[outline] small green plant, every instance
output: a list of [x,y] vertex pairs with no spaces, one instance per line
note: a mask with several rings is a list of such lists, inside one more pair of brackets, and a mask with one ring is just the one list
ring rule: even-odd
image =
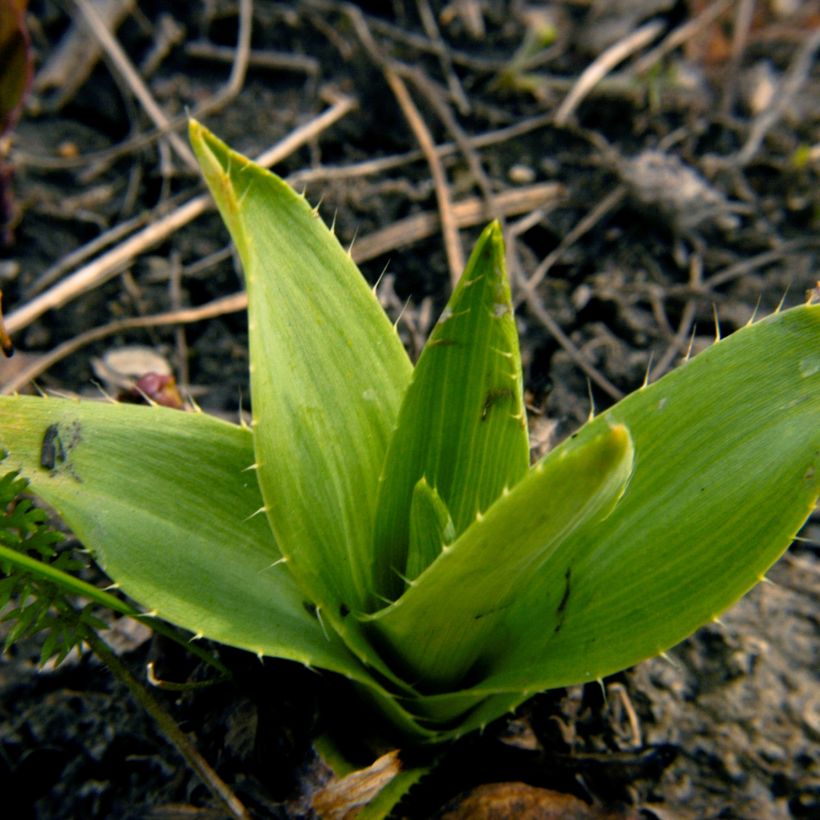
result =
[[[90,606],[78,612],[68,600],[64,589],[48,577],[49,573],[61,575],[78,572],[83,566],[69,550],[58,550],[56,546],[64,540],[64,535],[49,526],[45,511],[33,505],[31,500],[23,495],[27,486],[26,480],[13,471],[0,478],[0,570],[4,576],[0,580],[0,620],[9,625],[2,650],[7,651],[16,641],[45,632],[40,654],[41,665],[52,659],[59,665],[75,647],[82,643],[85,629],[105,628],[91,613]],[[14,553],[15,565],[5,559],[5,554]]]
[[719,614],[752,587],[786,548],[817,502],[820,441],[820,307],[806,304],[749,325],[597,417],[531,467],[518,345],[499,225],[487,227],[415,367],[367,283],[315,211],[281,180],[232,151],[194,121],[191,142],[243,262],[248,290],[253,421],[250,430],[208,416],[163,408],[24,397],[0,399],[0,438],[9,467],[29,479],[31,490],[55,508],[123,590],[156,616],[223,643],[329,670],[351,679],[411,740],[440,741],[479,728],[540,690],[601,678],[667,649]]

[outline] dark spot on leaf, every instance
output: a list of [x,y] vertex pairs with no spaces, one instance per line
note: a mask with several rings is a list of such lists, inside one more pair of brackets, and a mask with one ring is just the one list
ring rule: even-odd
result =
[[571,592],[571,574],[572,570],[568,567],[565,573],[565,588],[561,599],[556,610],[556,614],[558,617],[558,621],[553,632],[557,634],[561,630],[564,621],[566,608]]
[[340,605],[339,610],[340,617],[345,618],[350,612],[349,608],[343,601]]
[[477,621],[489,615],[495,614],[509,608],[510,604],[509,602],[502,604],[483,611],[478,613],[473,616],[473,619]]
[[54,471],[57,467],[65,462],[66,454],[64,446],[60,436],[59,424],[52,424],[46,430],[42,441],[40,457],[40,466],[44,469]]
[[67,473],[77,482],[81,482],[81,478],[77,475],[69,459],[71,452],[82,440],[82,429],[79,422],[75,421],[68,424],[61,425],[57,423],[52,424],[47,427],[42,440],[40,455],[40,465],[42,469],[48,470],[53,473],[59,471]]
[[456,346],[458,343],[454,339],[446,338],[440,338],[428,341],[428,347],[445,346]]
[[311,616],[318,619],[317,613],[317,609],[316,605],[309,601],[303,601],[302,604],[306,612]]
[[486,420],[493,405],[506,398],[512,398],[513,394],[512,390],[508,388],[490,388],[485,395],[481,416],[481,421]]

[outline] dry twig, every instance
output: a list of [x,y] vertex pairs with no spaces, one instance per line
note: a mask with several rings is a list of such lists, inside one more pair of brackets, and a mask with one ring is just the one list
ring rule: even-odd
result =
[[739,166],[748,165],[757,153],[766,135],[782,117],[808,78],[811,71],[816,51],[820,48],[820,29],[810,36],[796,53],[782,82],[774,95],[772,104],[759,113],[752,123],[747,140],[735,158]]
[[[493,212],[489,211],[486,202],[482,198],[474,197],[453,204],[452,213],[457,228],[470,227],[492,219],[496,215],[511,216],[530,211],[536,208],[552,208],[564,197],[565,188],[557,183],[542,183],[524,188],[506,190],[496,195],[493,202]],[[436,212],[427,212],[408,217],[357,240],[352,246],[352,255],[355,261],[362,262],[392,251],[431,235],[438,229],[439,221]]]
[[370,31],[363,15],[358,8],[346,3],[344,9],[353,26],[363,46],[375,64],[379,66],[427,160],[435,188],[440,215],[444,243],[450,271],[451,283],[454,287],[461,275],[464,267],[464,254],[455,220],[452,213],[452,205],[447,180],[432,137],[404,82],[388,60],[383,56]]
[[[134,66],[114,35],[110,32],[94,6],[89,0],[74,0],[87,22],[91,31],[102,47],[123,79],[127,84],[150,118],[158,128],[168,128],[169,120],[156,101]],[[175,133],[171,131],[167,136],[168,141],[180,158],[194,171],[198,166],[192,152],[186,143]]]
[[623,185],[618,185],[571,229],[562,239],[558,246],[546,256],[533,273],[522,285],[523,290],[533,292],[537,286],[545,277],[553,266],[571,246],[596,225],[612,210],[616,208],[625,198],[628,189]]
[[556,126],[562,127],[566,125],[580,103],[601,80],[616,66],[654,40],[663,28],[659,21],[653,21],[646,24],[602,52],[580,75],[570,91],[555,113],[554,122]]
[[582,352],[563,331],[548,311],[542,304],[534,292],[524,289],[525,297],[529,311],[534,315],[567,353],[575,365],[612,398],[617,401],[623,398],[624,394],[590,363]]
[[[0,393],[13,393],[21,389],[57,363],[81,348],[112,335],[135,329],[192,323],[243,310],[247,307],[247,296],[243,291],[210,302],[197,308],[180,309],[158,314],[118,320],[82,333],[40,356],[19,371],[0,388]],[[368,261],[394,249],[432,235],[439,229],[437,213],[431,212],[410,217],[360,239],[354,245],[350,254],[357,263]],[[498,195],[496,205],[500,212],[509,216],[537,208],[546,209],[555,205],[563,195],[564,188],[556,183],[546,183],[525,188],[509,190]],[[488,218],[485,203],[477,197],[455,204],[454,213],[461,227],[468,227],[483,222]],[[210,256],[208,261],[214,264],[230,254],[230,249],[223,249]]]
[[199,105],[190,114],[186,112],[166,121],[166,124],[152,131],[134,136],[110,148],[74,157],[58,157],[34,155],[16,148],[13,153],[14,162],[18,167],[31,166],[46,170],[65,170],[94,164],[97,168],[96,173],[109,166],[121,157],[144,148],[185,125],[189,117],[202,118],[220,109],[241,91],[247,70],[250,47],[252,12],[252,0],[239,0],[239,24],[236,49],[231,72],[225,84],[216,94]]
[[725,116],[729,116],[734,104],[739,70],[748,39],[749,32],[755,7],[755,0],[741,0],[736,5],[735,11],[731,52],[729,62],[725,69],[723,91],[721,102],[721,113]]
[[416,4],[422,24],[433,45],[442,70],[446,78],[450,95],[455,102],[461,114],[468,114],[470,110],[470,104],[458,78],[454,71],[448,48],[442,37],[428,0],[417,0]]
[[177,750],[211,793],[219,802],[229,817],[239,820],[251,820],[251,816],[233,791],[202,756],[190,740],[156,699],[133,675],[123,662],[113,653],[108,645],[94,633],[89,630],[84,638],[92,650],[108,668],[128,689],[136,701],[155,721],[165,736]]
[[[90,289],[100,286],[119,272],[139,254],[162,241],[213,206],[211,197],[205,193],[193,198],[156,222],[139,231],[127,240],[83,267],[8,316],[6,322],[9,333],[13,334],[24,328],[48,310],[60,307]],[[357,105],[351,97],[340,97],[324,112],[298,128],[255,160],[264,167],[269,167],[286,157],[351,111]]]
[[642,76],[649,72],[656,64],[668,54],[699,34],[716,20],[729,8],[733,5],[734,0],[717,0],[698,15],[682,24],[663,39],[660,44],[635,61],[631,71],[637,76]]

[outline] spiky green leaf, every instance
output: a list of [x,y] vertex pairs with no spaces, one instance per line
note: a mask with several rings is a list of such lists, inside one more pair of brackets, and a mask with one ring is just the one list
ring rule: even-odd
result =
[[105,570],[128,595],[160,617],[198,634],[256,652],[316,665],[369,681],[366,674],[334,633],[325,634],[316,618],[304,606],[304,596],[280,560],[281,555],[264,516],[253,516],[262,504],[254,473],[248,470],[254,459],[250,432],[212,417],[161,408],[27,397],[3,397],[0,401],[0,446],[8,453],[4,464],[28,479],[30,490],[56,509]]
[[579,527],[608,515],[624,490],[632,465],[632,448],[627,428],[619,426],[602,430],[595,437],[576,442],[545,459],[473,524],[420,575],[396,603],[368,619],[374,639],[406,678],[425,691],[473,683],[489,672],[508,638],[503,617],[527,591],[532,579]]
[[[519,691],[519,701],[542,689],[597,679],[666,650],[724,611],[756,584],[784,551],[815,506],[820,490],[820,306],[803,306],[768,317],[729,336],[657,382],[634,393],[581,429],[577,440],[590,440],[615,423],[629,427],[635,450],[635,468],[623,498],[609,517],[572,535],[532,577],[530,584],[506,617],[506,638],[491,668],[471,690],[425,699],[425,708],[440,717],[466,712],[471,696],[477,705],[462,728],[478,727],[488,718],[479,701],[491,693]],[[576,443],[568,440],[557,452]]]
[[326,619],[344,632],[347,627],[339,613],[364,608],[372,588],[372,533],[378,480],[403,393],[413,369],[398,337],[374,295],[349,256],[303,197],[297,196],[285,182],[231,150],[195,121],[190,126],[191,140],[206,179],[238,249],[243,264],[249,299],[249,324],[254,447],[259,480],[269,520],[291,571]]
[[413,491],[410,509],[409,524],[409,543],[407,563],[405,572],[407,579],[412,580],[424,570],[438,555],[443,547],[451,543],[455,536],[455,529],[448,508],[435,489],[428,484],[425,477],[418,481]]
[[422,352],[400,410],[398,424],[387,455],[381,481],[375,527],[376,587],[381,596],[393,600],[402,592],[401,576],[414,577],[419,556],[408,556],[410,508],[414,489],[422,477],[437,492],[450,512],[457,536],[473,521],[477,513],[488,509],[505,487],[512,487],[527,471],[529,452],[517,334],[505,268],[503,242],[499,224],[493,223],[481,234],[463,275]]

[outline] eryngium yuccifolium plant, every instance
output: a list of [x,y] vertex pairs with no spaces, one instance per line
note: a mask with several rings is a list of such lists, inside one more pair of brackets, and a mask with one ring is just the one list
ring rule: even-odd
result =
[[0,438],[7,464],[29,480],[31,490],[53,505],[123,591],[155,615],[207,637],[264,655],[291,659],[349,677],[410,739],[438,741],[481,727],[539,690],[597,679],[664,651],[727,608],[763,577],[811,512],[818,498],[820,435],[820,307],[805,305],[752,323],[592,420],[531,467],[520,360],[500,227],[493,223],[481,234],[464,273],[414,368],[372,291],[346,252],[303,197],[192,122],[190,136],[202,170],[241,257],[247,281],[253,418],[250,430],[198,413],[106,403],[18,397],[0,399]]

